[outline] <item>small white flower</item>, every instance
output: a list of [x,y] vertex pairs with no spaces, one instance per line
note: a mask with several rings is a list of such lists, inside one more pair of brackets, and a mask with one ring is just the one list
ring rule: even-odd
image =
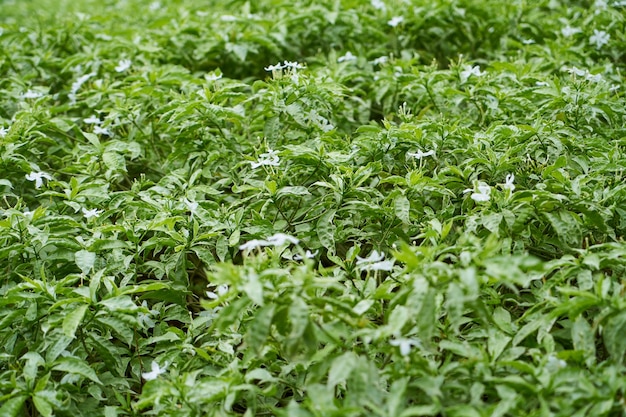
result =
[[142,377],[147,381],[156,379],[159,375],[165,373],[167,365],[162,368],[154,361],[152,361],[151,366],[151,372],[143,373],[142,372]]
[[463,193],[472,192],[471,198],[477,202],[486,202],[490,200],[491,187],[484,182],[480,181],[475,189],[465,189]]
[[506,177],[505,183],[503,187],[505,189],[507,189],[511,191],[512,193],[515,189],[514,181],[515,177],[514,174],[508,174]]
[[551,372],[555,372],[567,366],[567,362],[563,360],[556,357],[555,355],[551,354],[548,358],[546,364],[546,368]]
[[95,73],[90,73],[80,77],[72,84],[71,88],[71,92],[72,94],[76,94],[83,84],[90,78],[96,75]]
[[280,159],[276,152],[270,149],[265,153],[261,154],[256,162],[251,160],[250,163],[253,170],[261,166],[279,166]]
[[596,48],[599,49],[604,45],[608,43],[610,39],[610,34],[604,31],[600,31],[596,29],[594,29],[594,33],[589,39],[590,44],[595,44]]
[[292,62],[288,61],[285,60],[283,64],[282,68],[289,68],[293,70],[302,69],[304,68],[304,66],[296,61]]
[[421,343],[419,340],[413,339],[401,338],[397,338],[399,339],[394,339],[389,342],[391,346],[399,347],[402,356],[407,356],[410,352],[412,347],[421,347]]
[[52,180],[52,177],[48,174],[44,172],[34,172],[34,171],[25,176],[27,180],[31,181],[35,181],[35,188],[38,189],[43,185],[43,179]]
[[222,78],[223,75],[221,74],[216,74],[213,72],[214,73],[207,74],[205,75],[205,79],[210,82],[212,81],[216,81]]
[[278,233],[271,236],[270,237],[266,239],[268,243],[273,246],[282,246],[286,244],[287,243],[298,244],[300,240],[292,236],[282,233]]
[[102,123],[100,119],[97,116],[93,115],[89,117],[84,119],[83,118],[83,122],[87,124],[93,124],[98,125]]
[[357,57],[353,55],[349,50],[347,53],[337,59],[337,60],[338,63],[351,61],[357,60]]
[[27,99],[36,99],[42,97],[43,97],[44,94],[43,93],[32,90],[28,90],[28,91],[22,94],[22,98]]
[[110,130],[106,128],[101,127],[97,125],[95,125],[93,129],[93,133],[95,134],[102,135],[112,136],[112,134]]
[[433,149],[430,150],[426,152],[421,152],[423,151],[419,150],[415,153],[410,152],[406,154],[408,155],[407,156],[415,158],[421,160],[422,158],[435,155],[435,150],[431,150]]
[[384,253],[380,253],[376,250],[373,250],[368,257],[364,258],[357,256],[357,260],[356,265],[361,265],[370,264],[382,261],[385,257]]
[[587,70],[580,69],[574,66],[570,68],[566,68],[566,71],[570,73],[571,74],[578,76],[585,76],[589,73],[588,72]]
[[608,4],[606,0],[596,0],[594,3],[594,8],[597,10],[594,12],[598,13],[602,10],[606,10],[608,6]]
[[359,265],[359,266],[362,271],[392,271],[394,266],[395,260],[391,259],[392,260],[386,260],[367,264]]
[[372,64],[377,65],[381,65],[387,63],[389,59],[388,56],[382,56],[377,58],[372,61]]
[[268,65],[270,66],[263,68],[266,70],[264,71],[273,72],[278,71],[283,69],[283,66],[282,66],[279,61],[276,65]]
[[292,259],[295,261],[300,261],[304,259],[312,259],[317,255],[319,251],[317,250],[314,252],[309,251],[311,250],[306,250],[304,257],[302,255],[298,254],[293,255]]
[[388,25],[392,27],[396,27],[404,21],[404,17],[402,16],[395,16],[387,22]]
[[115,67],[115,71],[119,73],[123,72],[127,70],[131,67],[132,63],[132,61],[128,59],[123,59],[119,61],[117,66]]
[[585,79],[591,82],[598,83],[605,81],[601,73],[596,74],[592,74],[588,72],[586,75]]
[[207,297],[214,300],[217,299],[227,293],[229,288],[227,284],[223,284],[216,287],[215,292],[211,291],[207,291],[206,294]]
[[237,18],[236,16],[228,15],[223,15],[219,18],[223,21],[226,22],[233,22],[237,20]]
[[616,90],[620,89],[620,85],[616,84],[610,86],[609,91],[611,92],[618,91]]
[[527,45],[534,44],[535,42],[535,40],[531,39],[521,39],[522,44]]
[[534,84],[537,86],[541,87],[545,87],[549,86],[549,83],[547,82],[542,81],[538,81]]
[[8,133],[9,129],[4,127],[0,127],[0,138],[5,138]]
[[253,239],[239,246],[240,251],[249,251],[258,248],[263,247],[271,245],[270,244],[267,240]]
[[465,68],[460,74],[461,83],[465,83],[472,75],[478,77],[484,76],[484,72],[481,72],[479,66],[476,66],[466,65]]
[[386,4],[381,0],[371,0],[371,4],[375,9],[383,11],[386,10]]
[[570,37],[578,33],[582,32],[583,31],[579,28],[574,28],[568,25],[561,29],[561,34],[565,37]]
[[247,242],[239,246],[239,249],[243,251],[249,251],[258,248],[268,246],[282,246],[289,243],[295,244],[299,244],[299,239],[289,235],[282,233],[277,233],[264,240],[255,239]]
[[81,209],[83,213],[85,218],[89,219],[93,217],[99,217],[99,215],[103,212],[102,210],[94,209],[87,210],[87,209],[83,207],[82,209]]

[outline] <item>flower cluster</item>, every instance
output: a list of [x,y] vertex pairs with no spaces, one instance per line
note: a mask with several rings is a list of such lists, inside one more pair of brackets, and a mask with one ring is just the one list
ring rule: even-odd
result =
[[289,69],[295,72],[299,69],[301,69],[305,68],[303,65],[295,61],[293,62],[288,61],[284,60],[282,65],[279,61],[276,65],[268,65],[270,66],[263,68],[267,71],[270,72],[274,72],[279,71],[285,69]]

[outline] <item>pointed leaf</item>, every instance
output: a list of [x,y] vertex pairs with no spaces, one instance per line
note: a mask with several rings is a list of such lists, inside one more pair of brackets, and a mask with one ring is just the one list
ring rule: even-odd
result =
[[63,332],[67,337],[74,338],[76,331],[82,320],[88,307],[87,305],[83,304],[73,310],[68,314],[65,317],[62,324]]

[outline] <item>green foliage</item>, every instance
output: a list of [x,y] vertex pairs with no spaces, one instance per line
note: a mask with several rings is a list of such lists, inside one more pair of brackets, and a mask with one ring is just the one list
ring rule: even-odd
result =
[[622,90],[626,48],[624,2],[353,0],[334,1],[48,0],[35,2],[4,0],[0,24],[0,193],[0,416],[379,416],[618,416],[626,412],[624,267],[626,220],[623,177],[626,110]]

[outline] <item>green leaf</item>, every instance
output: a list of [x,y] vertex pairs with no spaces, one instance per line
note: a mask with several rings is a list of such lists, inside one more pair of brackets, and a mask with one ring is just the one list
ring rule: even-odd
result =
[[101,382],[98,377],[94,370],[84,361],[77,358],[69,357],[63,357],[65,358],[58,359],[52,369],[57,371],[68,372],[66,373],[76,374],[88,379],[96,383],[101,384]]
[[42,397],[41,397],[35,393],[32,397],[33,403],[35,407],[40,414],[45,417],[48,417],[52,415],[53,410],[51,405],[47,400],[46,398]]
[[76,251],[75,255],[75,261],[76,265],[80,268],[83,274],[86,275],[90,272],[93,267],[95,263],[96,255],[95,253],[85,250],[81,250],[77,252]]
[[7,417],[18,417],[18,415],[22,415],[21,413],[23,406],[25,402],[29,397],[25,395],[17,395],[5,401],[0,410],[0,416]]
[[620,364],[624,364],[624,356],[626,352],[626,337],[623,336],[626,332],[626,311],[622,311],[607,320],[603,327],[603,337],[604,343],[612,359]]
[[116,152],[104,152],[102,156],[102,160],[107,167],[113,171],[126,171],[126,164],[124,156]]
[[393,205],[394,203],[394,211],[396,216],[405,224],[410,224],[410,203],[408,199],[403,195],[398,195],[394,200]]
[[67,337],[74,338],[76,331],[82,320],[88,307],[87,305],[80,305],[65,316],[62,326],[63,332]]
[[354,370],[358,363],[358,357],[355,353],[348,351],[334,359],[333,361],[328,375],[327,386],[330,389],[341,383],[346,381],[350,375]]
[[335,233],[336,227],[333,222],[334,217],[336,212],[335,210],[329,210],[323,214],[318,221],[316,231],[321,244],[327,249],[328,249],[331,254],[335,254]]
[[249,347],[253,349],[259,354],[262,350],[270,331],[272,320],[274,316],[275,306],[274,304],[268,304],[257,312],[246,333],[246,339]]

